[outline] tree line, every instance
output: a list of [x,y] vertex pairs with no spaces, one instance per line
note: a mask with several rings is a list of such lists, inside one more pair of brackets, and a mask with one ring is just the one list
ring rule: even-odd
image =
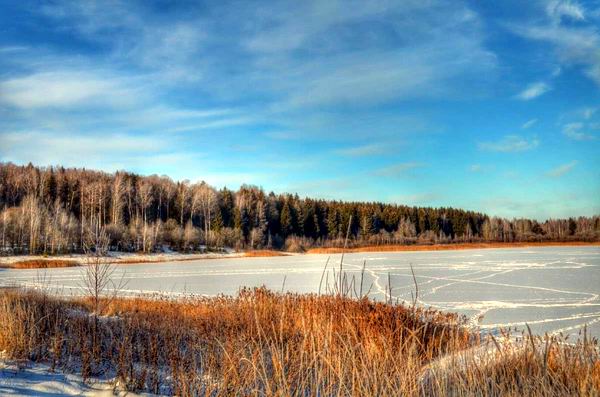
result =
[[159,250],[195,251],[208,248],[233,247],[240,249],[276,249],[299,250],[315,246],[342,246],[347,232],[351,245],[366,245],[471,242],[560,241],[574,240],[591,241],[600,239],[600,216],[547,220],[543,222],[527,219],[503,219],[476,212],[452,208],[415,207],[374,202],[349,202],[302,198],[297,195],[266,193],[259,187],[244,185],[235,191],[224,188],[218,190],[204,182],[175,181],[165,176],[144,176],[122,171],[111,173],[76,168],[21,166],[10,163],[0,163],[0,241],[3,253],[29,254],[81,252],[88,241],[95,241],[101,233],[107,235],[112,250],[152,252]]

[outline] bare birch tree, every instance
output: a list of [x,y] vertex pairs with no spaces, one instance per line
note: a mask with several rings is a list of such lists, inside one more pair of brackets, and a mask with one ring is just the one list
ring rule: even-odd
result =
[[149,250],[148,237],[148,209],[152,201],[154,188],[152,184],[149,180],[144,180],[139,184],[138,191],[138,196],[141,209],[143,222],[142,237],[142,243],[143,251],[146,252]]
[[124,205],[123,199],[126,191],[126,187],[125,178],[122,173],[116,172],[112,186],[111,197],[111,223],[115,225],[121,225],[122,221],[122,213]]

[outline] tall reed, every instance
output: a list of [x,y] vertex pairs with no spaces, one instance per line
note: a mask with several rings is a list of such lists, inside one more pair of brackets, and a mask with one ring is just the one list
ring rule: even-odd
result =
[[205,395],[303,396],[308,395],[372,396],[391,395],[597,395],[600,390],[600,366],[597,341],[585,338],[574,344],[567,344],[560,338],[526,336],[514,343],[481,338],[464,327],[464,319],[456,315],[413,307],[334,295],[282,294],[260,289],[242,289],[236,297],[193,298],[174,300],[156,297],[148,298],[113,299],[104,306],[97,332],[100,343],[92,343],[94,303],[89,299],[65,300],[30,291],[14,289],[0,292],[0,349],[13,358],[50,362],[57,367],[81,373],[84,377],[105,376],[114,377],[129,390],[188,396]]

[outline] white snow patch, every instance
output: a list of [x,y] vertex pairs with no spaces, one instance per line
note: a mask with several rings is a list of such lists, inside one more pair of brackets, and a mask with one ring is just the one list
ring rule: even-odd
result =
[[106,380],[96,380],[86,383],[81,376],[55,371],[51,371],[48,365],[36,363],[13,363],[5,361],[0,361],[0,396],[42,396],[49,397],[80,396],[97,397],[128,396],[132,397],[141,396],[151,397],[157,395],[145,393],[140,394],[122,391],[115,387],[112,379]]
[[[240,257],[242,254],[230,248],[226,248],[221,252],[191,253],[182,253],[163,248],[161,253],[133,253],[117,251],[109,251],[106,260],[115,263],[139,262],[142,263],[168,262],[173,261],[184,261],[202,259],[227,258],[233,258]],[[74,260],[82,264],[86,262],[87,256],[83,254],[72,254],[68,255],[45,256],[41,255],[17,255],[5,256],[0,258],[0,264],[10,264],[24,260],[43,260],[47,259],[56,260]]]

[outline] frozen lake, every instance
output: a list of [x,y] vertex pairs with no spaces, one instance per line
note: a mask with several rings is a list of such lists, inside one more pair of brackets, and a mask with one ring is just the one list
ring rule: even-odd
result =
[[[462,313],[486,329],[511,326],[521,329],[527,322],[535,333],[577,333],[586,323],[593,336],[600,337],[600,247],[544,247],[538,248],[494,249],[418,252],[385,252],[345,254],[344,270],[359,279],[363,261],[366,260],[364,290],[371,288],[371,296],[376,299],[383,299],[390,278],[394,299],[410,301],[414,286],[410,269],[412,263],[419,288],[419,300],[421,304],[444,310]],[[241,286],[266,286],[271,289],[301,292],[317,292],[328,255],[295,255],[295,256],[260,258],[235,258],[151,264],[119,265],[114,275],[127,281],[124,293],[157,292],[173,294],[192,293],[210,295],[221,294],[235,294]],[[78,294],[82,268],[62,268],[43,270],[14,270],[0,269],[0,285],[35,284],[42,278],[66,294]],[[339,268],[340,254],[330,256],[329,268]],[[333,277],[329,271],[330,284]]]

